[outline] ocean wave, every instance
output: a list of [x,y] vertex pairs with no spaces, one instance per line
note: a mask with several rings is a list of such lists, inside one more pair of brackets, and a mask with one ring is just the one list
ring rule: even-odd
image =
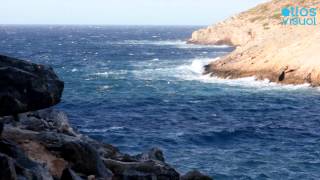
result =
[[209,83],[224,84],[230,86],[239,86],[244,87],[253,88],[257,90],[281,90],[279,89],[286,90],[292,90],[309,89],[311,88],[310,84],[291,85],[287,84],[281,84],[273,82],[272,83],[269,79],[259,80],[254,76],[241,78],[233,79],[225,79],[214,76],[206,75],[202,76],[197,80],[199,80],[205,83]]
[[211,48],[217,49],[220,48],[229,48],[232,46],[224,45],[205,45],[189,44],[185,41],[177,40],[162,40],[158,41],[154,40],[124,40],[126,41],[116,42],[115,42],[111,44],[126,45],[147,45],[166,46],[174,46],[178,48],[185,49],[194,49]]
[[86,133],[104,133],[112,131],[123,130],[124,128],[125,127],[114,126],[112,127],[106,128],[96,129],[98,128],[94,129],[86,128],[81,128],[80,131]]
[[209,131],[203,132],[196,134],[189,134],[185,135],[185,138],[198,144],[218,143],[226,143],[229,141],[242,139],[255,138],[261,138],[261,139],[265,138],[265,136],[254,128],[246,127],[248,128],[236,129],[225,130],[215,131]]
[[286,85],[273,82],[267,79],[262,80],[258,80],[255,76],[242,78],[232,79],[228,79],[220,78],[215,76],[207,75],[203,75],[204,69],[204,65],[206,65],[211,62],[218,60],[220,58],[215,58],[217,59],[199,59],[193,60],[191,64],[179,66],[177,69],[181,72],[186,72],[184,73],[180,73],[180,78],[186,80],[194,80],[204,82],[202,83],[222,84],[230,86],[244,87],[253,88],[260,90],[271,90],[284,89],[289,90],[308,89],[310,88],[310,84],[293,85]]
[[[151,62],[138,65],[142,67],[147,67],[139,70],[133,70],[132,72],[137,78],[145,80],[173,80],[172,77],[176,80],[191,80],[197,77],[201,76],[201,75],[203,71],[203,66],[208,63],[217,59],[219,59],[217,58],[215,59],[198,59],[188,60],[185,64],[181,65],[173,64],[167,64],[155,61],[156,62]],[[163,67],[157,68],[151,68],[154,67],[158,67],[159,65]]]
[[[185,64],[159,68],[150,68],[154,65],[150,64],[147,69],[137,70],[133,71],[137,78],[148,80],[166,80],[170,81],[172,80],[195,81],[199,81],[203,83],[209,83],[214,84],[225,85],[231,87],[237,87],[248,88],[256,90],[293,90],[310,89],[310,84],[292,85],[287,85],[271,82],[268,79],[258,80],[255,76],[235,79],[225,79],[213,76],[207,75],[203,75],[204,70],[204,66],[210,63],[219,59],[220,58],[210,59],[206,58],[202,59],[194,59],[189,61]],[[154,64],[155,66],[160,64]]]
[[311,89],[310,84],[292,85],[286,85],[273,82],[267,79],[259,80],[254,76],[242,78],[232,79],[228,79],[220,78],[215,76],[207,75],[203,75],[204,70],[204,66],[221,58],[218,57],[214,59],[206,58],[199,58],[187,60],[183,61],[183,64],[170,63],[170,61],[165,61],[155,58],[149,61],[145,61],[140,63],[136,63],[131,66],[137,67],[133,70],[116,70],[101,72],[90,74],[90,76],[107,77],[111,77],[124,78],[125,76],[132,75],[136,78],[142,80],[146,80],[150,81],[155,80],[161,80],[168,81],[168,85],[172,81],[196,81],[208,84],[213,84],[224,85],[230,87],[234,87],[247,88],[251,90],[255,90],[259,91],[264,90],[302,90]]
[[111,71],[99,72],[91,74],[89,74],[95,76],[108,77],[114,75],[125,75],[129,72],[126,70],[115,70]]

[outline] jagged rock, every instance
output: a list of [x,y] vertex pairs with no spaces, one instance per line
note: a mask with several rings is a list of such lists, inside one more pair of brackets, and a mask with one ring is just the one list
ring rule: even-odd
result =
[[17,179],[17,175],[15,169],[14,163],[12,159],[5,155],[0,153],[0,180],[15,180]]
[[[38,112],[28,113],[29,115],[21,115],[21,122],[18,123],[18,126],[12,126],[8,125],[3,134],[3,137],[20,143],[20,145],[27,153],[30,157],[38,163],[44,162],[45,166],[54,177],[58,177],[60,167],[66,167],[64,162],[59,168],[52,166],[52,162],[61,159],[66,162],[76,173],[82,177],[93,175],[98,179],[110,179],[112,178],[116,180],[128,179],[147,180],[151,179],[164,180],[170,179],[175,180],[179,180],[180,176],[178,172],[169,165],[165,163],[162,151],[160,149],[154,148],[147,152],[136,156],[132,156],[120,153],[118,149],[110,145],[98,142],[86,136],[77,134],[75,135],[70,135],[57,130],[58,126],[53,126],[45,127],[45,129],[30,128],[26,129],[25,122],[32,121],[31,119],[41,119],[42,123],[49,123],[48,119],[56,119],[54,118],[45,118],[48,120],[42,119],[45,117]],[[38,152],[42,154],[38,156],[34,156]],[[57,115],[53,112],[52,116]],[[29,118],[30,120],[25,120]]]
[[208,176],[203,174],[200,172],[196,170],[192,170],[194,171],[191,171],[181,177],[181,180],[213,180],[212,178]]
[[[45,168],[29,159],[18,145],[13,142],[5,140],[0,140],[0,154],[4,155],[14,160],[14,161],[11,162],[14,163],[15,172],[17,177],[23,177],[29,180],[52,180],[52,177],[46,168]],[[8,162],[9,164],[7,165],[12,165]]]
[[60,100],[64,86],[64,84],[56,75],[51,67],[36,64],[1,55],[0,56],[0,116],[12,115],[25,112],[30,111],[46,108],[56,104],[60,102]]
[[76,134],[72,127],[70,126],[67,115],[63,112],[58,110],[48,109],[44,109],[39,111],[23,113],[19,115],[21,123],[22,128],[39,132],[40,131],[55,131],[61,133],[68,134],[66,135],[76,136]]
[[63,172],[61,177],[60,180],[82,180],[82,178],[75,173],[72,169],[68,168],[66,168]]
[[87,177],[87,180],[96,180],[96,177],[93,175],[91,175]]
[[4,126],[4,125],[1,121],[0,123],[0,138],[1,138]]
[[112,173],[112,172],[105,167],[97,152],[89,145],[85,143],[81,142],[70,142],[63,144],[60,150],[61,150],[61,154],[67,161],[72,162],[72,166],[74,170],[87,174],[93,174],[99,177],[107,178],[111,178],[113,174]]
[[136,158],[141,161],[153,160],[162,161],[160,162],[165,162],[165,158],[164,158],[162,150],[161,150],[158,148],[152,148],[149,152],[137,155]]
[[89,144],[99,153],[101,157],[105,158],[120,159],[124,155],[120,153],[118,148],[117,148],[112,145],[104,143],[101,143],[86,136],[81,136],[80,138],[83,142],[87,142]]
[[170,179],[171,180],[179,180],[180,176],[178,172],[177,172],[171,167],[163,162],[150,160],[149,161],[137,162],[122,162],[110,159],[105,159],[104,162],[109,169],[114,173],[114,178],[118,180],[126,179],[131,180],[129,179],[142,180],[147,180],[151,179],[164,180]]
[[[69,163],[70,167],[77,173],[88,176],[91,175],[95,175],[98,179],[102,177],[106,179],[111,178],[113,173],[114,174],[113,178],[117,179],[136,179],[141,180],[153,178],[178,180],[180,175],[170,166],[162,161],[160,160],[164,160],[161,150],[155,148],[141,156],[132,156],[120,153],[117,149],[112,146],[98,142],[85,136],[72,136],[54,131],[43,131],[37,132],[28,130],[24,130],[19,127],[7,127],[4,133],[4,137],[20,142],[31,141],[26,144],[38,143],[42,145],[50,152],[56,156],[62,158]],[[100,164],[102,159],[105,164]],[[108,169],[109,169],[113,172],[111,173]],[[40,151],[43,155],[43,151]]]

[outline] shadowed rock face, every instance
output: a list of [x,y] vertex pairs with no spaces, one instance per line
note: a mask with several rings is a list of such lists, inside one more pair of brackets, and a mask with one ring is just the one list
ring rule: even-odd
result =
[[0,116],[3,116],[16,114],[46,108],[54,105],[60,102],[60,99],[63,91],[64,85],[63,81],[59,80],[59,79],[51,67],[40,65],[17,59],[1,55],[0,56]]

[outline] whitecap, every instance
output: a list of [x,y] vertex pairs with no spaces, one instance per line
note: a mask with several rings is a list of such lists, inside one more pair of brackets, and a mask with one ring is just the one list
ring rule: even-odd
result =
[[111,86],[107,85],[105,85],[101,87],[103,88],[101,89],[107,89],[105,90],[110,89],[111,89]]
[[99,72],[95,73],[89,75],[93,76],[91,75],[95,76],[108,77],[114,75],[112,76],[116,75],[114,76],[119,75],[125,75],[129,72],[126,70],[116,70],[112,71]]
[[176,48],[187,49],[194,49],[211,48],[215,49],[219,48],[222,49],[229,48],[232,46],[226,45],[204,45],[190,44],[185,41],[179,40],[159,40],[161,41],[153,40],[127,40],[123,41],[114,43],[117,44],[124,45],[122,44],[129,45],[148,45],[167,46],[175,46]]
[[152,63],[147,66],[146,64],[143,65],[149,68],[138,70],[131,71],[137,78],[145,80],[168,80],[174,78],[178,80],[189,80],[194,79],[197,77],[201,76],[201,75],[203,71],[203,66],[209,63],[209,62],[217,60],[218,58],[215,59],[199,59],[189,60],[188,63],[190,64],[178,65],[170,65],[162,64],[162,67],[158,68],[151,68],[154,67],[158,67],[160,63]]
[[87,133],[104,133],[112,131],[120,130],[124,129],[124,127],[116,126],[111,126],[113,127],[106,128],[96,129],[98,128],[93,129],[87,128],[81,128],[80,131]]
[[73,72],[77,72],[79,70],[76,68],[74,68],[70,71]]
[[259,90],[269,90],[284,89],[291,90],[306,89],[310,88],[310,84],[290,85],[276,83],[271,81],[267,79],[262,80],[258,80],[255,76],[234,79],[230,79],[226,78],[227,79],[217,77],[215,76],[207,75],[203,75],[204,69],[204,65],[206,65],[210,63],[211,62],[218,60],[220,58],[217,58],[213,60],[207,59],[199,59],[193,60],[191,64],[178,67],[178,71],[179,70],[186,73],[181,73],[178,77],[184,80],[194,80],[199,81],[204,83],[221,84],[222,84],[235,87],[242,87],[253,88]]
[[108,76],[110,74],[107,72],[97,72],[99,73],[95,73],[92,75],[103,76]]
[[145,52],[142,54],[150,56],[152,55],[155,55],[155,53],[149,52]]
[[205,83],[225,85],[231,87],[236,87],[249,88],[253,90],[293,90],[310,89],[310,84],[292,85],[286,85],[280,84],[273,82],[267,79],[259,80],[255,77],[249,77],[234,79],[225,79],[213,76],[207,75],[203,75],[204,70],[204,66],[210,63],[219,59],[219,57],[214,59],[197,59],[189,60],[187,64],[157,68],[150,68],[140,70],[136,70],[132,71],[134,75],[138,78],[145,80],[165,80],[169,82],[168,80],[185,81],[198,81],[202,83]]
[[258,80],[255,76],[241,78],[233,79],[225,79],[214,76],[206,75],[199,77],[198,80],[204,83],[224,84],[229,86],[238,87],[245,87],[250,88],[253,90],[293,90],[310,89],[310,84],[291,85],[287,84],[281,84],[273,82],[267,79],[262,80]]

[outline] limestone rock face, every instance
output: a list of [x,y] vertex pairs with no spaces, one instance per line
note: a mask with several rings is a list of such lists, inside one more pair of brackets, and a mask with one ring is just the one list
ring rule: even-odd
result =
[[60,102],[60,100],[64,86],[64,84],[57,76],[51,67],[36,64],[1,55],[0,56],[0,116],[12,115],[24,112],[36,110],[46,108],[56,104]]
[[[308,0],[295,2],[288,0],[272,0],[230,18],[225,21],[193,33],[192,37],[189,41],[190,43],[211,44],[226,44],[235,46],[236,48],[232,53],[206,66],[206,73],[223,78],[239,78],[243,77],[254,76],[258,79],[268,79],[272,81],[287,84],[299,84],[308,83],[314,86],[320,86],[320,45],[319,41],[320,35],[320,25],[303,26],[291,25],[283,25],[281,12],[282,8],[291,6],[308,7],[306,8],[318,7],[320,0]],[[317,18],[319,22],[320,17],[320,13],[318,10]]]

